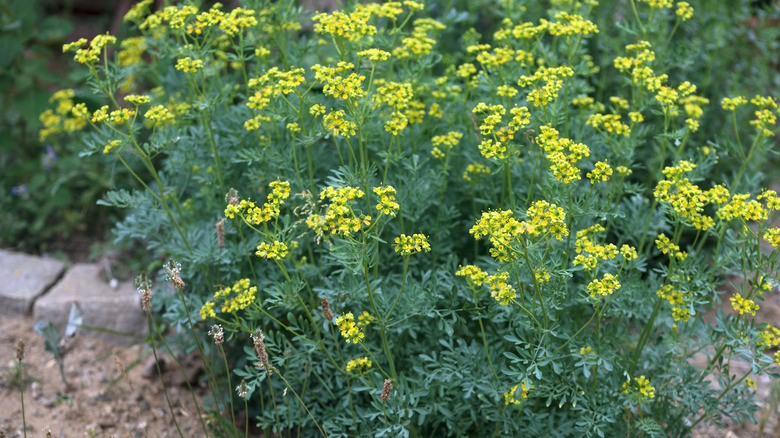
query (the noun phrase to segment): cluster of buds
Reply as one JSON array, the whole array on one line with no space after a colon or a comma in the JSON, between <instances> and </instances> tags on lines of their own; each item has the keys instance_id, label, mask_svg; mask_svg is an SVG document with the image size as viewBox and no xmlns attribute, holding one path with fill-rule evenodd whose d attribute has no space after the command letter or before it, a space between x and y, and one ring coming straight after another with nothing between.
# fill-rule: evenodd
<instances>
[{"instance_id":1,"label":"cluster of buds","mask_svg":"<svg viewBox=\"0 0 780 438\"><path fill-rule=\"evenodd\" d=\"M392 382L390 379L386 379L385 378L383 387L381 392L380 399L382 400L383 404L386 403L390 396L390 393L393 388Z\"/></svg>"}]
</instances>

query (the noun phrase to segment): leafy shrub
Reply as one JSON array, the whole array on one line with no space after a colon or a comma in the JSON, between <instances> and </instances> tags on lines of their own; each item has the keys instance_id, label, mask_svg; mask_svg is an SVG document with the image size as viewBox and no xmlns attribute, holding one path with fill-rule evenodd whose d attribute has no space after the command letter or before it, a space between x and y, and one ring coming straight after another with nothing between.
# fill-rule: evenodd
<instances>
[{"instance_id":1,"label":"leafy shrub","mask_svg":"<svg viewBox=\"0 0 780 438\"><path fill-rule=\"evenodd\" d=\"M74 233L95 235L99 238L116 218L115 212L95 206L95 202L111 187L110 174L102 160L78 157L84 145L69 135L79 129L83 122L68 116L74 93L65 91L52 95L52 89L71 83L81 83L86 75L82 68L67 73L65 56L61 52L61 44L73 29L73 25L62 17L46 14L42 4L15 0L0 3L0 45L4 54L0 60L0 165L3 175L0 191L0 245L31 251L50 251ZM80 101L96 102L96 97L89 93L79 93Z\"/></svg>"},{"instance_id":2,"label":"leafy shrub","mask_svg":"<svg viewBox=\"0 0 780 438\"><path fill-rule=\"evenodd\" d=\"M77 102L71 113L93 129L84 132L85 154L102 154L126 167L142 189L109 191L105 203L130 209L115 231L120 240L143 239L152 255L174 258L165 268L178 293L168 295L160 285L152 302L172 324L192 328L191 348L210 349L205 332L229 346L224 368L256 421L266 430L302 430L305 435L458 436L508 435L551 436L684 435L701 421L754 420L754 374L778 374L780 331L752 319L760 302L775 286L780 231L769 222L780 201L774 191L761 189L761 167L776 136L777 100L763 93L777 75L743 75L747 62L717 56L740 50L727 35L734 26L748 26L748 1L726 10L719 2L686 3L657 0L634 2L554 1L549 9L534 2L473 2L424 5L416 2L354 3L331 13L312 14L291 2L250 1L240 8L169 6L154 12L144 0L125 16L139 34L120 41L108 34L67 44L64 49L91 70L90 85L108 101L94 112ZM721 301L723 278L739 274L731 310L708 322L701 314ZM232 390L215 392L216 409L233 411ZM751 362L751 374L733 375L733 361ZM703 369L688 362L698 352L708 355ZM103 59L110 45L120 47L114 59ZM141 282L147 306L150 288Z\"/></svg>"}]
</instances>

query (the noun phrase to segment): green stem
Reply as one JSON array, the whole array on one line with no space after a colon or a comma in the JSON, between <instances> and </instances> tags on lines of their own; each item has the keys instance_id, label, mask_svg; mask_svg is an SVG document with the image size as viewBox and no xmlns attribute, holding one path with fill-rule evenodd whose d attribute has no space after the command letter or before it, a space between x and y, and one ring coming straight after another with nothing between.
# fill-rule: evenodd
<instances>
[{"instance_id":1,"label":"green stem","mask_svg":"<svg viewBox=\"0 0 780 438\"><path fill-rule=\"evenodd\" d=\"M174 411L170 402L165 385L162 372L160 368L159 361L157 354L153 336L151 335L153 332L151 322L151 318L150 313L148 310L146 313L147 324L150 335L150 344L152 348L156 366L158 374L165 398L175 426L181 438L183 438L183 435L177 421L175 417Z\"/></svg>"},{"instance_id":2,"label":"green stem","mask_svg":"<svg viewBox=\"0 0 780 438\"><path fill-rule=\"evenodd\" d=\"M402 284L400 288L396 298L391 308L383 320L388 321L394 310L397 304L404 289L405 283L407 277L409 261L410 259L410 255L407 255L405 261L403 272L403 277Z\"/></svg>"},{"instance_id":3,"label":"green stem","mask_svg":"<svg viewBox=\"0 0 780 438\"><path fill-rule=\"evenodd\" d=\"M482 338L485 351L486 357L492 373L497 384L499 380L491 359L485 333L484 327L482 322L480 313L476 294L476 290L473 284L471 284L471 287L474 303Z\"/></svg>"}]
</instances>

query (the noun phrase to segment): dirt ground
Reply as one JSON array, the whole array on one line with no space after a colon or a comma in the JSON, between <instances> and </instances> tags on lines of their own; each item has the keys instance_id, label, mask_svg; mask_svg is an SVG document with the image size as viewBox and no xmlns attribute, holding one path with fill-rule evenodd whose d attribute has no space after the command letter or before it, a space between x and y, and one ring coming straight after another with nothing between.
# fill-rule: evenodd
<instances>
[{"instance_id":1,"label":"dirt ground","mask_svg":"<svg viewBox=\"0 0 780 438\"><path fill-rule=\"evenodd\" d=\"M152 352L145 344L124 348L118 348L97 340L77 335L69 340L63 362L67 385L61 380L58 366L52 355L44 350L43 338L33 330L34 322L31 317L1 316L0 321L0 429L9 437L22 437L22 415L16 363L16 345L19 338L26 342L23 362L25 379L24 404L28 437L44 437L50 428L53 437L159 437L178 436L155 369ZM203 436L194 401L174 361L168 356L164 378L175 417L185 437ZM184 370L191 375L198 373L197 361L192 358L183 358ZM194 391L202 410L205 388L195 386ZM115 360L119 359L127 374L126 380Z\"/></svg>"}]
</instances>

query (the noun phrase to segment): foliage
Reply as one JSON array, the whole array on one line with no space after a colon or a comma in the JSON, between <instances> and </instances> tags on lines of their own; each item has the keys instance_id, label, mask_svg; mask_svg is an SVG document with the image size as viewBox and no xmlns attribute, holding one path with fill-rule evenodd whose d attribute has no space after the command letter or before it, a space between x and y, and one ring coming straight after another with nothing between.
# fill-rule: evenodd
<instances>
[{"instance_id":1,"label":"foliage","mask_svg":"<svg viewBox=\"0 0 780 438\"><path fill-rule=\"evenodd\" d=\"M153 12L144 0L124 17L139 33L120 41L109 34L70 43L63 49L90 70L89 86L107 102L95 111L75 102L70 114L84 123L85 155L103 155L128 169L140 188L109 191L103 203L129 209L115 231L119 240L143 239L152 256L176 259L164 268L177 293L141 291L172 325L193 330L189 348L231 357L211 361L209 383L223 370L254 419L266 430L342 436L501 436L552 436L685 435L699 422L756 420L752 374L778 374L780 330L753 320L765 293L774 293L780 231L769 220L780 205L776 192L761 189L761 167L776 136L777 100L766 94L778 76L748 66L777 41L774 37L741 44L731 36L731 29L750 26L749 1L727 8L720 2L627 1L540 2L353 3L333 12L312 14L291 2L247 1L241 8L168 6ZM737 274L730 310L707 322L702 313L722 301L724 279ZM216 409L227 414L238 408L231 391L215 390ZM734 375L734 361L751 363L751 374ZM756 58L737 62L728 57L745 49ZM702 369L688 361L697 352L708 357Z\"/></svg>"},{"instance_id":2,"label":"foliage","mask_svg":"<svg viewBox=\"0 0 780 438\"><path fill-rule=\"evenodd\" d=\"M81 142L68 134L77 131L77 124L67 122L67 102L73 99L61 94L52 100L52 91L63 84L83 82L85 72L81 69L66 74L65 60L59 47L73 28L69 21L55 15L47 15L40 1L32 5L26 1L0 1L0 47L4 51L0 63L0 165L3 175L0 191L0 245L32 251L50 250L54 240L63 240L73 233L101 233L116 216L108 209L95 207L95 202L112 184L109 178L110 172L100 160L79 157L82 147ZM79 93L80 100L92 103L97 98L89 93ZM57 107L44 112L53 102ZM45 123L47 128L37 135Z\"/></svg>"}]
</instances>

